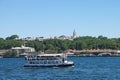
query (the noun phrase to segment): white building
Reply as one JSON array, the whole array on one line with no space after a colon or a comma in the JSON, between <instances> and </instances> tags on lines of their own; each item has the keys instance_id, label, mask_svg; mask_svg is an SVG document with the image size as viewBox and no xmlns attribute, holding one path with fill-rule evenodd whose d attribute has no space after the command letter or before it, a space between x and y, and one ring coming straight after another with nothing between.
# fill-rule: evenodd
<instances>
[{"instance_id":1,"label":"white building","mask_svg":"<svg viewBox=\"0 0 120 80\"><path fill-rule=\"evenodd\" d=\"M72 36L68 36L62 35L58 37L58 39L63 40L72 40L76 38L77 38L76 31L74 29L73 34Z\"/></svg>"},{"instance_id":2,"label":"white building","mask_svg":"<svg viewBox=\"0 0 120 80\"><path fill-rule=\"evenodd\" d=\"M44 37L36 37L36 40L39 41L43 41L44 39Z\"/></svg>"},{"instance_id":3,"label":"white building","mask_svg":"<svg viewBox=\"0 0 120 80\"><path fill-rule=\"evenodd\" d=\"M62 35L58 37L60 38L58 39L63 40L70 39L70 37L68 36Z\"/></svg>"},{"instance_id":4,"label":"white building","mask_svg":"<svg viewBox=\"0 0 120 80\"><path fill-rule=\"evenodd\" d=\"M25 37L27 38L23 38L22 40L29 41L34 41L36 39L33 37Z\"/></svg>"},{"instance_id":5,"label":"white building","mask_svg":"<svg viewBox=\"0 0 120 80\"><path fill-rule=\"evenodd\" d=\"M10 50L15 51L20 55L27 53L30 53L35 52L35 49L31 47L28 47L23 46L19 47L12 47L12 49Z\"/></svg>"}]
</instances>

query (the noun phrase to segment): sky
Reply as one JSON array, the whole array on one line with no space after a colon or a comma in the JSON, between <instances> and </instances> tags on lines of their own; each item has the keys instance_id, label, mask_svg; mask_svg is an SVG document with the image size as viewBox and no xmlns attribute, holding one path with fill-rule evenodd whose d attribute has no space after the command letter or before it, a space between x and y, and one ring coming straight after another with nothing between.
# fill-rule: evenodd
<instances>
[{"instance_id":1,"label":"sky","mask_svg":"<svg viewBox=\"0 0 120 80\"><path fill-rule=\"evenodd\" d=\"M119 38L120 36L120 0L0 0L0 37L5 38L12 35L16 34L19 35L20 38L31 37L42 37L40 36L48 37L59 36L61 35L72 36L74 29L76 32L78 37L79 36L92 36L96 37L100 35L102 35L111 38Z\"/></svg>"}]
</instances>

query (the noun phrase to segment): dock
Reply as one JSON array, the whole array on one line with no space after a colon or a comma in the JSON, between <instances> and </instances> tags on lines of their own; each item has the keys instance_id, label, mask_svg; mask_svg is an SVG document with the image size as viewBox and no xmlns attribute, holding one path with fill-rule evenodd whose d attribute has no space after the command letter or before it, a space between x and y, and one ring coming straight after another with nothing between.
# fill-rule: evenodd
<instances>
[{"instance_id":1,"label":"dock","mask_svg":"<svg viewBox=\"0 0 120 80\"><path fill-rule=\"evenodd\" d=\"M120 57L120 50L112 50L112 49L102 49L102 50L98 49L98 50L95 50L95 49L94 50L89 50L87 49L87 50L76 50L74 51L74 55L73 56L81 56L82 57L83 56L84 57L84 56L88 56L88 57L91 56L91 57L99 56L101 54L101 56L111 56L111 57ZM104 53L104 54L103 53ZM103 55L102 55L103 54Z\"/></svg>"}]
</instances>

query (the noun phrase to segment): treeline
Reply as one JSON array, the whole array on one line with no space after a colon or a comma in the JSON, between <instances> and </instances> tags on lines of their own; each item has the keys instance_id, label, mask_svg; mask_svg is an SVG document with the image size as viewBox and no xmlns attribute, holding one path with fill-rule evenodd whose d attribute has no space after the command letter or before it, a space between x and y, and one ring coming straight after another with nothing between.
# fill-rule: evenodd
<instances>
[{"instance_id":1,"label":"treeline","mask_svg":"<svg viewBox=\"0 0 120 80\"><path fill-rule=\"evenodd\" d=\"M25 41L19 40L15 40L20 37L17 35L12 35L12 36L5 38L7 39L0 38L0 49L12 49L10 48L20 46L25 43L23 42Z\"/></svg>"},{"instance_id":2,"label":"treeline","mask_svg":"<svg viewBox=\"0 0 120 80\"><path fill-rule=\"evenodd\" d=\"M26 46L33 47L35 48L36 52L49 50L53 51L62 52L65 50L70 49L80 50L87 49L120 49L120 38L110 38L112 39L102 36L95 37L89 36L85 36L79 37L73 40L67 40L51 39L46 39L42 41L29 41L17 40L19 39L16 39L20 37L17 35L12 35L12 36L5 38L7 39L0 38L0 49L11 49L11 47L15 47L20 46L25 44Z\"/></svg>"}]
</instances>

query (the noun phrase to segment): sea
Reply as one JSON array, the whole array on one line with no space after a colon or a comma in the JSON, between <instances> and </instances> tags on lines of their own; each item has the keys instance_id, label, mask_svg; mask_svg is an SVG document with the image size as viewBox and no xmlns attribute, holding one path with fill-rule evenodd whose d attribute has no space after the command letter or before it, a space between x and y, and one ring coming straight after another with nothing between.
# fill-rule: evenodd
<instances>
[{"instance_id":1,"label":"sea","mask_svg":"<svg viewBox=\"0 0 120 80\"><path fill-rule=\"evenodd\" d=\"M80 57L74 56L76 57L68 57L68 60L73 61L74 61L75 65L70 67L58 67L36 68L26 68L22 66L26 63L26 62L24 58L0 58L0 80L120 80L120 57Z\"/></svg>"}]
</instances>

